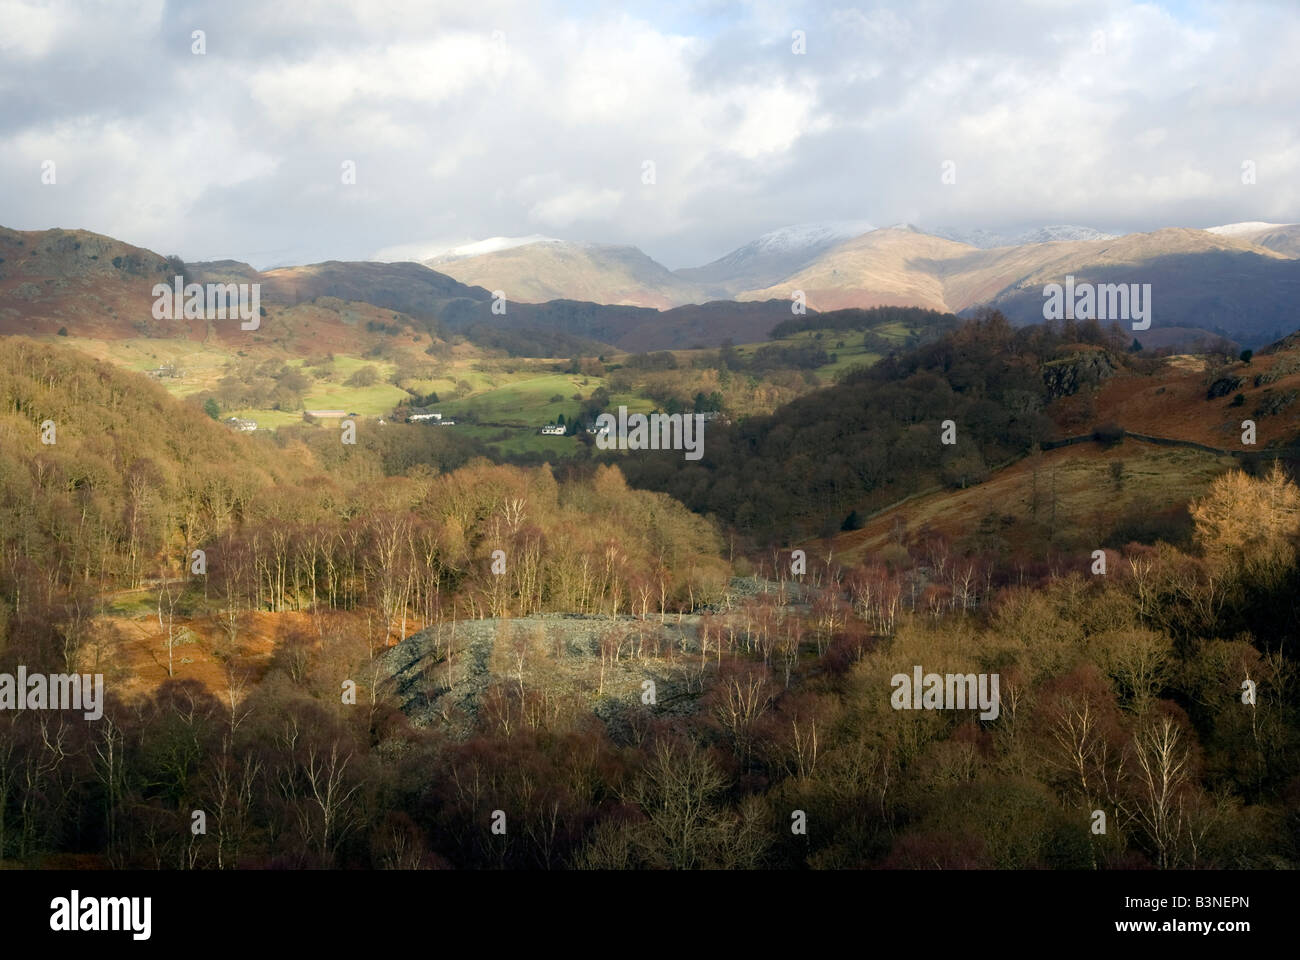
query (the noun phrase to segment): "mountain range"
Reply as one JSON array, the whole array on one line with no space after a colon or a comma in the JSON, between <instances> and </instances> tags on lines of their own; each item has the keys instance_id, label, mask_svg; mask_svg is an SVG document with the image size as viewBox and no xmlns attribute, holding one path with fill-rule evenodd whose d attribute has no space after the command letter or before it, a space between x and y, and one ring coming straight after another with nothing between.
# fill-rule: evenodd
<instances>
[{"instance_id":1,"label":"mountain range","mask_svg":"<svg viewBox=\"0 0 1300 960\"><path fill-rule=\"evenodd\" d=\"M878 228L854 221L797 225L768 233L703 266L672 271L632 247L601 247L550 240L429 261L429 265L467 283L511 291L521 300L571 299L663 308L717 299L788 302L800 290L810 311L904 304L961 314L985 305L997 306L1019 324L1042 319L1042 287L1073 275L1081 283L1151 283L1155 300L1154 340L1168 339L1167 328L1206 330L1251 343L1262 343L1291 328L1300 280L1300 225L1252 221L1200 229L1178 228L1117 235L1078 225L1048 225L1006 235L983 231L924 231L910 224Z\"/></svg>"},{"instance_id":2,"label":"mountain range","mask_svg":"<svg viewBox=\"0 0 1300 960\"><path fill-rule=\"evenodd\" d=\"M1250 221L1202 229L1174 228L1115 236L1085 227L1054 225L1021 232L1010 245L990 233L935 235L908 224L877 229L860 221L796 225L767 233L704 266L670 270L633 246L562 241L547 237L497 238L450 250L423 263L335 261L261 271L235 260L186 264L190 280L263 283L262 302L290 306L328 297L436 320L454 330L480 326L544 330L635 351L763 340L801 294L810 313L885 305L916 306L960 315L993 305L1019 325L1042 319L1043 287L1074 275L1076 282L1152 284L1154 343L1212 332L1256 347L1296 328L1300 295L1300 225ZM0 332L47 334L73 324L83 336L167 335L190 325L150 320L151 287L174 270L168 257L84 230L17 231L0 228Z\"/></svg>"}]
</instances>

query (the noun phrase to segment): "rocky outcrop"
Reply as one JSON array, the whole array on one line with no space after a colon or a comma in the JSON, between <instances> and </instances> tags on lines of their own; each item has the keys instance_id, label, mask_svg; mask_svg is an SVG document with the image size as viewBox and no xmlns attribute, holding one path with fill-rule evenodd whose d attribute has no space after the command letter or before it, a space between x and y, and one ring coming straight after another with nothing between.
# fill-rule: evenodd
<instances>
[{"instance_id":1,"label":"rocky outcrop","mask_svg":"<svg viewBox=\"0 0 1300 960\"><path fill-rule=\"evenodd\" d=\"M1254 414L1256 417L1273 416L1278 414L1294 403L1300 393L1294 390L1279 392L1268 391L1260 399Z\"/></svg>"},{"instance_id":2,"label":"rocky outcrop","mask_svg":"<svg viewBox=\"0 0 1300 960\"><path fill-rule=\"evenodd\" d=\"M668 706L688 685L684 669L692 652L698 665L698 615L647 618L545 614L509 619L461 620L420 631L380 655L380 676L402 711L418 726L443 725L456 735L466 735L473 726L493 681L517 682L521 655L523 684L528 690L536 670L545 669L549 689L558 696L567 692L598 700L611 697L628 703L639 702L643 679L655 680L658 707ZM602 643L606 650L602 669Z\"/></svg>"},{"instance_id":3,"label":"rocky outcrop","mask_svg":"<svg viewBox=\"0 0 1300 960\"><path fill-rule=\"evenodd\" d=\"M1108 353L1100 350L1077 353L1046 363L1043 370L1043 381L1049 400L1072 395L1085 386L1095 386L1114 375L1117 367Z\"/></svg>"},{"instance_id":4,"label":"rocky outcrop","mask_svg":"<svg viewBox=\"0 0 1300 960\"><path fill-rule=\"evenodd\" d=\"M1244 382L1244 378L1237 376L1227 376L1215 380L1207 390L1207 401L1226 396L1241 387Z\"/></svg>"}]
</instances>

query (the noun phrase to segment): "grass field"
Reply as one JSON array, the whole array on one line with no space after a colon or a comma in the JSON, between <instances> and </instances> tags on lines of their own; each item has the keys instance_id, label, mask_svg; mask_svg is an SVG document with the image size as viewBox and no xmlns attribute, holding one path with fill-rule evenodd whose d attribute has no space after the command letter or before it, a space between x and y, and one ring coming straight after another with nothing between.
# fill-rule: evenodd
<instances>
[{"instance_id":1,"label":"grass field","mask_svg":"<svg viewBox=\"0 0 1300 960\"><path fill-rule=\"evenodd\" d=\"M259 430L273 430L283 426L303 424L303 417L301 412L294 412L254 409L245 409L237 411L223 413L222 418L232 416L255 421Z\"/></svg>"},{"instance_id":2,"label":"grass field","mask_svg":"<svg viewBox=\"0 0 1300 960\"><path fill-rule=\"evenodd\" d=\"M472 412L482 421L536 428L553 421L561 412L567 417L576 414L580 404L571 398L575 394L587 395L605 383L601 378L551 373L513 381L489 390L439 405L440 410L446 415L459 416ZM553 402L552 397L559 395L565 399Z\"/></svg>"},{"instance_id":3,"label":"grass field","mask_svg":"<svg viewBox=\"0 0 1300 960\"><path fill-rule=\"evenodd\" d=\"M184 377L160 379L159 383L170 393L181 398L204 391L214 390L227 373L230 362L242 359L239 354L217 346L186 340L131 339L111 341L71 338L64 341L76 348L115 365L142 372L169 364L184 371ZM393 375L395 365L376 359L336 353L327 379L317 376L302 358L284 357L285 363L300 370L313 384L303 396L303 409L342 409L368 416L383 416L408 395L404 390L382 380ZM271 429L285 424L302 422L301 411L282 411L260 408L225 411L224 416L238 416L256 420L260 429ZM358 370L367 366L375 366L382 381L367 387L347 386L346 381Z\"/></svg>"},{"instance_id":4,"label":"grass field","mask_svg":"<svg viewBox=\"0 0 1300 960\"><path fill-rule=\"evenodd\" d=\"M396 375L397 365L379 359L334 351L332 362L325 366L312 364L309 360L263 349L248 359L224 346L187 340L100 340L58 338L65 343L115 365L142 372L169 364L184 371L184 377L161 379L160 384L178 398L216 389L235 360L278 358L303 373L312 383L303 395L303 409L337 409L367 417L383 417L413 394L440 394L437 410L458 422L454 428L486 441L500 456L540 453L560 458L574 454L579 442L572 437L541 436L540 426L576 416L582 403L573 396L586 397L609 383L605 378L554 372L554 358L485 358L477 349L459 345L434 362L439 376L405 379L400 387L388 381ZM235 416L256 421L259 431L303 423L302 410L243 408L223 411L222 417ZM611 396L611 408L626 405L630 412L650 413L656 405L644 396L630 393ZM347 386L345 381L365 366L374 366L381 381L370 386ZM463 419L471 413L483 425L471 425Z\"/></svg>"},{"instance_id":5,"label":"grass field","mask_svg":"<svg viewBox=\"0 0 1300 960\"><path fill-rule=\"evenodd\" d=\"M1022 521L1030 518L1032 501L1037 497L1040 522L1054 509L1055 522L1061 531L1087 532L1099 540L1114 517L1133 512L1156 513L1203 495L1214 478L1236 467L1234 459L1195 450L1158 447L1131 439L1109 448L1084 443L1027 457L993 474L986 482L961 490L944 489L926 493L872 517L862 529L836 536L835 556L851 563L868 557L888 544L898 518L911 530L925 527L959 537L976 529L988 514L1008 515ZM1110 473L1112 463L1123 462L1123 481L1117 484Z\"/></svg>"},{"instance_id":6,"label":"grass field","mask_svg":"<svg viewBox=\"0 0 1300 960\"><path fill-rule=\"evenodd\" d=\"M856 366L868 366L881 359L881 354L867 350L863 344L863 331L811 330L801 332L778 342L796 343L811 340L820 344L827 353L835 355L836 359L832 362L819 367L815 371L823 382L833 382L844 372ZM904 343L909 331L900 323L889 323L870 329L871 333L894 342L900 346ZM821 339L817 340L817 333L821 333ZM844 347L837 346L842 342Z\"/></svg>"},{"instance_id":7,"label":"grass field","mask_svg":"<svg viewBox=\"0 0 1300 960\"><path fill-rule=\"evenodd\" d=\"M750 356L761 347L784 344L795 344L804 341L814 341L829 354L834 355L836 360L813 369L823 383L833 383L842 372L856 366L869 365L879 360L881 355L864 349L862 332L854 331L820 331L824 334L819 342L815 340L816 331L804 331L793 336L779 340L764 341L737 345L735 349L744 357ZM844 348L836 345L841 342L845 343Z\"/></svg>"},{"instance_id":8,"label":"grass field","mask_svg":"<svg viewBox=\"0 0 1300 960\"><path fill-rule=\"evenodd\" d=\"M369 387L348 387L341 385L322 385L306 394L304 400L304 409L339 409L368 416L381 416L390 412L395 405L408 396L405 391L390 384L380 383Z\"/></svg>"},{"instance_id":9,"label":"grass field","mask_svg":"<svg viewBox=\"0 0 1300 960\"><path fill-rule=\"evenodd\" d=\"M485 443L499 455L505 457L522 454L541 454L558 460L574 455L577 451L579 442L576 437L540 435L535 428L491 427L458 423L453 427L444 428L460 431Z\"/></svg>"}]
</instances>

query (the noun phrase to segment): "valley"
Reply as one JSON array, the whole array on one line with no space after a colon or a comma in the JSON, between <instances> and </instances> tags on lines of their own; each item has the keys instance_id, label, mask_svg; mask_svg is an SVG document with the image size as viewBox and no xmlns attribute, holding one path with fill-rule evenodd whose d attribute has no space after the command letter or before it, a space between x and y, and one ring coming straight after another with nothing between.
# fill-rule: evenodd
<instances>
[{"instance_id":1,"label":"valley","mask_svg":"<svg viewBox=\"0 0 1300 960\"><path fill-rule=\"evenodd\" d=\"M1210 788L1238 790L1248 808L1278 811L1292 707L1281 699L1300 495L1270 464L1288 462L1300 436L1300 347L1292 336L1243 354L1215 325L1134 331L1083 319L1024 325L987 306L961 318L948 309L1015 276L1049 276L1083 250L1122 262L1124 237L1044 242L1042 251L979 248L901 230L873 230L855 239L820 233L791 282L807 283L808 312L793 313L780 283L743 300L669 307L548 300L492 313L492 253L478 255L457 281L415 264L325 264L260 272L232 262L189 264L79 232L5 236L25 256L0 264L1 406L0 575L8 656L103 673L112 721L139 738L144 724L170 729L201 703L200 747L185 774L207 783L233 756L215 743L219 728L287 784L313 770L274 731L272 718L311 717L313 750L346 743L358 776L411 820L398 847L384 846L393 821L348 805L360 833L331 833L296 786L277 800L249 799L238 866L400 863L412 867L1082 867L1094 862L1190 864L1224 857L1126 821L1112 840L1068 841L1079 787L1044 758L1075 688L1106 709L1117 750L1151 737L1153 703L1177 704L1215 766L1184 793L1202 811ZM167 824L208 789L180 784L146 751L130 756L133 802L86 845L63 839L56 820L35 818L0 846L0 857L51 865L74 853L96 863L167 863L188 855ZM1032 749L1016 739L1013 710L979 719L886 713L890 679L914 660L938 671L995 670L1013 696L1032 691ZM139 290L171 269L214 282L264 282L257 330L215 318L154 319ZM676 451L600 450L587 431L599 414L623 407L631 413L717 413L698 462ZM599 791L622 791L642 812L655 809L659 779L684 768L712 780L702 831L680 843L652 819L626 821ZM507 792L529 839L502 851L473 840L483 801L409 778L408 753L448 785L485 772ZM1250 742L1216 691L1224 674L1245 669L1268 689L1267 736ZM1278 834L1251 821L1202 814L1197 828L1266 865ZM774 838L770 821L792 801L842 825L807 851ZM1273 265L1288 258L1248 248L1258 234L1174 238ZM1010 798L1024 804L1013 851L989 817ZM1147 803L1141 784L1114 772L1116 804ZM565 835L543 840L546 807L565 810ZM57 445L21 440L48 418L59 424ZM1259 531L1231 526L1242 502L1267 519ZM967 846L940 845L954 815ZM356 424L355 444L339 443L340 417ZM980 771L952 781L943 771L957 761ZM753 277L783 261L767 245ZM67 786L65 805L103 800ZM284 825L282 802L300 813L300 829ZM527 785L544 770L545 804ZM969 807L972 782L990 791Z\"/></svg>"}]
</instances>

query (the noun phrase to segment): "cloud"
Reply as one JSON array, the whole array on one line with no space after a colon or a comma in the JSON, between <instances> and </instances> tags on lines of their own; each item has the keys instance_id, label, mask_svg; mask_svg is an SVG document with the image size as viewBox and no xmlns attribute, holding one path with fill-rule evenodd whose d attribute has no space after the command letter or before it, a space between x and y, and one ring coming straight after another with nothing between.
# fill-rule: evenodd
<instances>
[{"instance_id":1,"label":"cloud","mask_svg":"<svg viewBox=\"0 0 1300 960\"><path fill-rule=\"evenodd\" d=\"M548 233L565 239L637 244L672 267L699 263L783 224L850 218L960 228L1075 222L1112 230L1300 218L1300 103L1290 51L1300 47L1300 10L1290 3L1170 4L1121 0L882 3L868 10L822 5L635 4L623 10L536 0L483 0L474 4L319 0L289 9L241 0L218 3L33 3L0 0L0 167L5 225L29 229L77 225L190 259L226 256L266 263L371 257L378 251L436 249L483 238ZM58 163L58 185L40 185L41 163ZM206 31L207 54L191 53L192 30ZM1245 160L1256 162L1257 183L1240 182ZM791 33L806 35L806 54L792 52ZM944 161L954 163L956 183L941 181ZM356 183L344 183L343 163L355 164ZM655 164L654 183L641 179L646 160Z\"/></svg>"},{"instance_id":2,"label":"cloud","mask_svg":"<svg viewBox=\"0 0 1300 960\"><path fill-rule=\"evenodd\" d=\"M0 4L0 23L4 23L4 31L0 33L0 53L25 60L40 58L49 52L58 31L58 18L52 9L14 0L3 0Z\"/></svg>"},{"instance_id":3,"label":"cloud","mask_svg":"<svg viewBox=\"0 0 1300 960\"><path fill-rule=\"evenodd\" d=\"M552 227L562 228L580 220L598 220L613 217L623 197L622 191L609 189L576 188L535 203L529 212L529 218Z\"/></svg>"}]
</instances>

